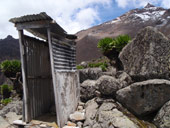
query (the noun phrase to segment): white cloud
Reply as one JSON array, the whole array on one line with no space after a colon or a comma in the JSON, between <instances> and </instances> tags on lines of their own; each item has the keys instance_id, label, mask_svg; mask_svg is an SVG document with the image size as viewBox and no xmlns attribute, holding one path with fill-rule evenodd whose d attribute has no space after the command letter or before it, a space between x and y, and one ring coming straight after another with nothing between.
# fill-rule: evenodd
<instances>
[{"instance_id":1,"label":"white cloud","mask_svg":"<svg viewBox=\"0 0 170 128\"><path fill-rule=\"evenodd\" d=\"M16 0L18 1L12 0L1 0L0 9L0 18L1 16L0 25L0 38L4 38L5 37L9 34L14 35L12 36L17 37L17 32L14 27L13 24L7 21L11 18L29 14L34 14L42 12L46 12L49 15L69 33L74 33L80 30L85 29L92 26L96 21L96 20L100 20L98 7L104 6L109 7L112 1L113 0L26 0Z\"/></svg>"},{"instance_id":2,"label":"white cloud","mask_svg":"<svg viewBox=\"0 0 170 128\"><path fill-rule=\"evenodd\" d=\"M163 0L161 5L166 8L170 8L170 1L168 0Z\"/></svg>"},{"instance_id":3,"label":"white cloud","mask_svg":"<svg viewBox=\"0 0 170 128\"><path fill-rule=\"evenodd\" d=\"M170 8L170 1L168 0L115 0L119 7L123 8L130 7L136 7L136 8L140 7L144 7L147 3L150 3L154 5L161 5L161 6L166 8Z\"/></svg>"}]
</instances>

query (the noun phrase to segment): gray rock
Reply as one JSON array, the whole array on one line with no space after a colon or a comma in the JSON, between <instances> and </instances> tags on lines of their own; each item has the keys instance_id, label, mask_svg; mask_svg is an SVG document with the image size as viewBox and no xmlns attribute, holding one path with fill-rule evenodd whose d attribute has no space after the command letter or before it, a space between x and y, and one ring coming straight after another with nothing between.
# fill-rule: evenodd
<instances>
[{"instance_id":1,"label":"gray rock","mask_svg":"<svg viewBox=\"0 0 170 128\"><path fill-rule=\"evenodd\" d=\"M80 97L81 101L87 102L86 101L90 100L96 96L95 93L96 89L97 91L97 86L95 85L96 81L92 80L87 80L83 82L80 87Z\"/></svg>"},{"instance_id":2,"label":"gray rock","mask_svg":"<svg viewBox=\"0 0 170 128\"><path fill-rule=\"evenodd\" d=\"M161 107L169 100L170 100L170 81L161 79L152 79L154 80L149 80L141 82L138 82L131 85L118 91L117 90L117 94L116 98L119 102L125 106L132 112L136 115L140 116L147 115L157 110Z\"/></svg>"},{"instance_id":3,"label":"gray rock","mask_svg":"<svg viewBox=\"0 0 170 128\"><path fill-rule=\"evenodd\" d=\"M154 117L154 121L153 121L155 125L159 128L170 128L170 101L168 101L159 111L155 118Z\"/></svg>"},{"instance_id":4,"label":"gray rock","mask_svg":"<svg viewBox=\"0 0 170 128\"><path fill-rule=\"evenodd\" d=\"M104 109L103 111L100 107L99 110L99 111L97 115L99 124L103 127L101 128L116 128L114 127L119 128L140 128L132 121L120 111L118 109L114 108L106 110ZM100 106L103 108L105 107ZM102 104L105 105L107 104Z\"/></svg>"},{"instance_id":5,"label":"gray rock","mask_svg":"<svg viewBox=\"0 0 170 128\"><path fill-rule=\"evenodd\" d=\"M103 75L105 76L101 76L96 82L96 86L98 86L98 88L101 94L107 96L111 96L115 97L116 91L117 91L122 88L118 80L115 78L111 76L109 76Z\"/></svg>"},{"instance_id":6,"label":"gray rock","mask_svg":"<svg viewBox=\"0 0 170 128\"><path fill-rule=\"evenodd\" d=\"M85 114L86 113L77 111L72 114L70 114L69 118L72 122L76 122L85 120Z\"/></svg>"},{"instance_id":7,"label":"gray rock","mask_svg":"<svg viewBox=\"0 0 170 128\"><path fill-rule=\"evenodd\" d=\"M93 126L95 122L95 119L94 121L96 114L97 110L99 106L95 100L97 100L95 98L93 99L88 101L85 105L85 111L86 109L85 117L85 121L83 125L83 127L89 126Z\"/></svg>"},{"instance_id":8,"label":"gray rock","mask_svg":"<svg viewBox=\"0 0 170 128\"><path fill-rule=\"evenodd\" d=\"M11 125L4 119L4 118L0 116L0 128L6 128Z\"/></svg>"},{"instance_id":9,"label":"gray rock","mask_svg":"<svg viewBox=\"0 0 170 128\"><path fill-rule=\"evenodd\" d=\"M62 128L78 128L80 127L70 126L65 126Z\"/></svg>"},{"instance_id":10,"label":"gray rock","mask_svg":"<svg viewBox=\"0 0 170 128\"><path fill-rule=\"evenodd\" d=\"M119 57L123 64L124 68L125 71L137 81L140 81L148 79L162 78L166 79L169 78L170 70L170 41L161 33L152 27L147 27L143 29L137 34L137 35L134 40L131 41L128 45L124 47L122 51L119 55Z\"/></svg>"},{"instance_id":11,"label":"gray rock","mask_svg":"<svg viewBox=\"0 0 170 128\"><path fill-rule=\"evenodd\" d=\"M97 80L102 74L102 69L100 68L85 68L87 69L83 69L79 70L80 83L82 83L84 81L89 79L90 80Z\"/></svg>"},{"instance_id":12,"label":"gray rock","mask_svg":"<svg viewBox=\"0 0 170 128\"><path fill-rule=\"evenodd\" d=\"M77 122L77 126L80 128L84 127L83 126L83 123L81 122Z\"/></svg>"},{"instance_id":13,"label":"gray rock","mask_svg":"<svg viewBox=\"0 0 170 128\"><path fill-rule=\"evenodd\" d=\"M84 67L85 69L88 65L88 63L84 61L82 61L79 65Z\"/></svg>"},{"instance_id":14,"label":"gray rock","mask_svg":"<svg viewBox=\"0 0 170 128\"><path fill-rule=\"evenodd\" d=\"M141 126L144 128L144 127L149 128L156 128L155 126L149 123L138 119L132 114L129 111L122 107L123 106L112 99L106 99L98 98L94 98L86 103L86 108L85 106L86 112L85 119L86 117L86 119L84 123L83 128L121 128L141 128Z\"/></svg>"},{"instance_id":15,"label":"gray rock","mask_svg":"<svg viewBox=\"0 0 170 128\"><path fill-rule=\"evenodd\" d=\"M14 112L18 115L22 115L22 105L23 105L22 101L19 100L15 100L9 103L4 107L2 108L4 109L0 110L0 116L5 116L5 114L7 114L9 112Z\"/></svg>"},{"instance_id":16,"label":"gray rock","mask_svg":"<svg viewBox=\"0 0 170 128\"><path fill-rule=\"evenodd\" d=\"M120 82L122 88L125 87L126 87L132 83L132 79L131 78L127 73L122 71L118 71L115 76Z\"/></svg>"},{"instance_id":17,"label":"gray rock","mask_svg":"<svg viewBox=\"0 0 170 128\"><path fill-rule=\"evenodd\" d=\"M7 119L9 123L12 124L13 124L13 121L18 120L20 120L22 117L22 115L18 115L14 112L10 112L5 115L6 119L6 121Z\"/></svg>"}]
</instances>

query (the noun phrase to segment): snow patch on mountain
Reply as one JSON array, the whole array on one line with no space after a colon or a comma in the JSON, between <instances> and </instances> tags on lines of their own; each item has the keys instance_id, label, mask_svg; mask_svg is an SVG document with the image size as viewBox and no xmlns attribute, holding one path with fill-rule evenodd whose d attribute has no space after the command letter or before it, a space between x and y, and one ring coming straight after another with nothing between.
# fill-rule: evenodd
<instances>
[{"instance_id":1,"label":"snow patch on mountain","mask_svg":"<svg viewBox=\"0 0 170 128\"><path fill-rule=\"evenodd\" d=\"M118 22L122 20L118 17L116 19L105 23L106 24L113 24Z\"/></svg>"},{"instance_id":2,"label":"snow patch on mountain","mask_svg":"<svg viewBox=\"0 0 170 128\"><path fill-rule=\"evenodd\" d=\"M143 8L146 10L157 10L159 8L155 7L151 7L147 8Z\"/></svg>"},{"instance_id":3,"label":"snow patch on mountain","mask_svg":"<svg viewBox=\"0 0 170 128\"><path fill-rule=\"evenodd\" d=\"M166 11L152 11L154 12L146 11L148 12L138 13L134 14L135 16L140 17L143 21L154 20L155 20L162 16L165 12Z\"/></svg>"},{"instance_id":4,"label":"snow patch on mountain","mask_svg":"<svg viewBox=\"0 0 170 128\"><path fill-rule=\"evenodd\" d=\"M165 19L161 19L161 22L163 22L155 27L160 27L164 26L169 22Z\"/></svg>"}]
</instances>

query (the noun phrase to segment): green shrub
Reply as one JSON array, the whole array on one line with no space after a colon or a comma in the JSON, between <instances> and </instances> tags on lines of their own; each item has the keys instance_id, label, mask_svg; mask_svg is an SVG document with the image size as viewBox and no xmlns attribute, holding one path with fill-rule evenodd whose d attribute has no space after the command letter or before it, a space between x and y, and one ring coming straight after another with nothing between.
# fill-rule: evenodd
<instances>
[{"instance_id":1,"label":"green shrub","mask_svg":"<svg viewBox=\"0 0 170 128\"><path fill-rule=\"evenodd\" d=\"M80 65L77 65L76 68L79 69L84 69L84 67Z\"/></svg>"},{"instance_id":2,"label":"green shrub","mask_svg":"<svg viewBox=\"0 0 170 128\"><path fill-rule=\"evenodd\" d=\"M116 49L119 53L127 43L130 43L128 42L132 39L127 35L121 35L113 39L113 42L111 42L113 47L111 48L116 48Z\"/></svg>"},{"instance_id":3,"label":"green shrub","mask_svg":"<svg viewBox=\"0 0 170 128\"><path fill-rule=\"evenodd\" d=\"M107 70L107 66L103 65L100 65L100 69L101 67L102 71L106 71Z\"/></svg>"},{"instance_id":4,"label":"green shrub","mask_svg":"<svg viewBox=\"0 0 170 128\"><path fill-rule=\"evenodd\" d=\"M131 39L128 35L121 35L117 37L112 39L112 38L107 37L103 39L101 39L98 43L97 47L100 48L103 53L109 52L110 51L114 49L116 49L116 51L120 52L122 49Z\"/></svg>"},{"instance_id":5,"label":"green shrub","mask_svg":"<svg viewBox=\"0 0 170 128\"><path fill-rule=\"evenodd\" d=\"M11 86L4 84L6 85L1 85L1 94L3 95L3 99L9 98L11 93L12 87L9 87Z\"/></svg>"},{"instance_id":6,"label":"green shrub","mask_svg":"<svg viewBox=\"0 0 170 128\"><path fill-rule=\"evenodd\" d=\"M21 70L21 64L19 60L7 60L3 61L0 65L0 67L5 76L10 77L15 77L17 72L20 72Z\"/></svg>"},{"instance_id":7,"label":"green shrub","mask_svg":"<svg viewBox=\"0 0 170 128\"><path fill-rule=\"evenodd\" d=\"M112 49L112 45L111 42L113 42L113 39L108 37L101 39L98 43L97 47L101 49L102 52L105 52Z\"/></svg>"},{"instance_id":8,"label":"green shrub","mask_svg":"<svg viewBox=\"0 0 170 128\"><path fill-rule=\"evenodd\" d=\"M12 99L10 98L5 98L7 99L2 99L1 102L1 104L6 105L12 101Z\"/></svg>"}]
</instances>

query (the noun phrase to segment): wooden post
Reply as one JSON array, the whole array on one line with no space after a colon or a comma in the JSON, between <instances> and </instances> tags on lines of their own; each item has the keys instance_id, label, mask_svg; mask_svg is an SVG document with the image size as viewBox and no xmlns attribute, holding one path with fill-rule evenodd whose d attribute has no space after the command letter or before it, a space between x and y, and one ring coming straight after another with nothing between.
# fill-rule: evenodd
<instances>
[{"instance_id":1,"label":"wooden post","mask_svg":"<svg viewBox=\"0 0 170 128\"><path fill-rule=\"evenodd\" d=\"M58 100L58 96L56 84L56 76L54 66L53 53L52 48L51 35L50 28L47 28L48 40L49 47L50 57L51 68L52 74L53 85L54 93L55 98L54 96L55 102L56 111L57 123L58 127L61 128L60 121L59 108L57 107L60 107Z\"/></svg>"},{"instance_id":2,"label":"wooden post","mask_svg":"<svg viewBox=\"0 0 170 128\"><path fill-rule=\"evenodd\" d=\"M23 104L24 108L23 107L24 111L23 116L23 121L28 122L31 120L30 113L31 115L30 110L29 97L28 93L27 78L27 64L26 59L27 61L26 56L26 47L24 45L24 37L23 30L20 30L18 31L19 37L20 50L21 62L22 73L23 85L24 101L24 106Z\"/></svg>"}]
</instances>

